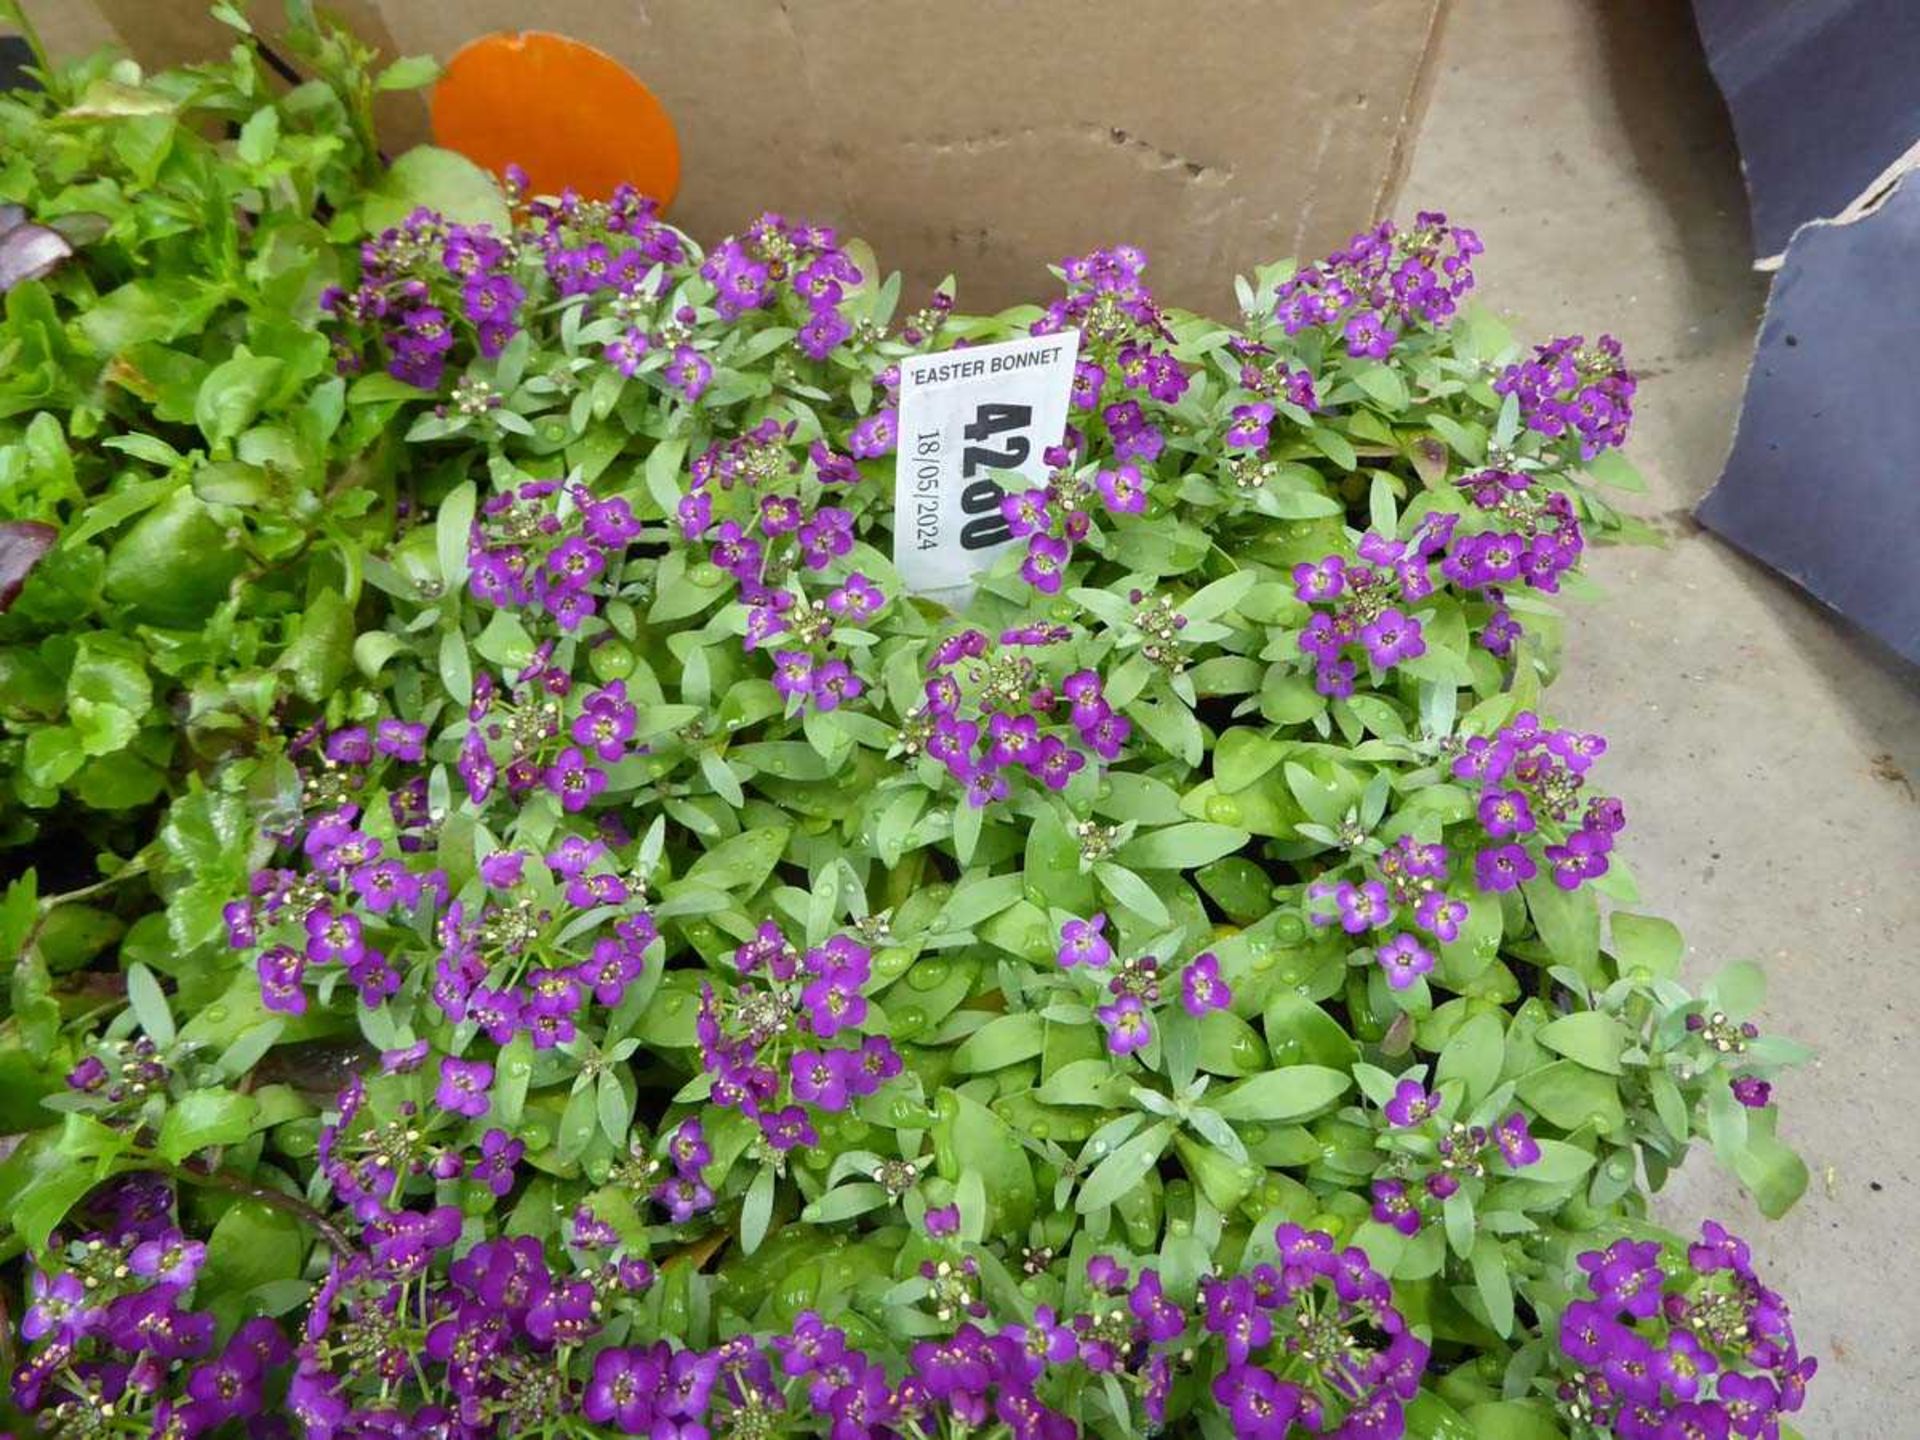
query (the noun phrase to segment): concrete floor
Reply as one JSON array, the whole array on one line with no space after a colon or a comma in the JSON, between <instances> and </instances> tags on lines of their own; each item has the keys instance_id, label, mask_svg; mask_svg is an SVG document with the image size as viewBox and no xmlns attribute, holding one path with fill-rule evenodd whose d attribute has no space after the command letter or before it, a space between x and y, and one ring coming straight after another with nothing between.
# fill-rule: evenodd
<instances>
[{"instance_id":1,"label":"concrete floor","mask_svg":"<svg viewBox=\"0 0 1920 1440\"><path fill-rule=\"evenodd\" d=\"M1602 780L1628 802L1627 848L1647 909L1670 916L1687 932L1692 980L1732 958L1763 960L1773 980L1764 1024L1819 1047L1820 1058L1781 1084L1782 1133L1805 1154L1815 1177L1804 1201L1780 1224L1765 1222L1701 1147L1659 1203L1676 1228L1713 1214L1751 1237L1764 1274L1791 1300L1802 1345L1822 1360L1802 1427L1810 1440L1871 1440L1920 1434L1920 1230L1910 1209L1920 1197L1920 1051L1913 1042L1920 989L1920 677L1781 579L1690 523L1689 510L1714 483L1728 447L1767 284L1746 266L1751 253L1736 151L1683 2L1594 5L1590 0L1456 0L1442 39L1436 87L1398 211L1441 207L1485 238L1480 292L1530 336L1611 330L1644 380L1630 453L1650 482L1637 508L1672 537L1667 548L1601 551L1588 568L1608 593L1574 613L1555 713L1611 737Z\"/></svg>"}]
</instances>

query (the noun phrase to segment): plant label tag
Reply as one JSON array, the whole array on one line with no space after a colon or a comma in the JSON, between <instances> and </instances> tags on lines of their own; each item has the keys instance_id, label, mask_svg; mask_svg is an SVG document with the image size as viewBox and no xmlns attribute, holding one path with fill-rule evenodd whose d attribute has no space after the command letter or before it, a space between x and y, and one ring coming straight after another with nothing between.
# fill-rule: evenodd
<instances>
[{"instance_id":1,"label":"plant label tag","mask_svg":"<svg viewBox=\"0 0 1920 1440\"><path fill-rule=\"evenodd\" d=\"M1063 440L1080 334L1070 331L913 357L902 360L897 449L894 563L909 593L927 595L960 609L970 597L973 579L1015 541L1001 508L1008 487L1037 488L1049 472L1043 453Z\"/></svg>"}]
</instances>

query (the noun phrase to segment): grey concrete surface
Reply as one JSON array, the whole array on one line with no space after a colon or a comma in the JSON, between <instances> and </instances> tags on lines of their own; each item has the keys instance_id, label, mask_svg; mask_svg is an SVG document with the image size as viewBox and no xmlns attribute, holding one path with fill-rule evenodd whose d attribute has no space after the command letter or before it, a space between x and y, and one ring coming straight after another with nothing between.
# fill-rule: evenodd
<instances>
[{"instance_id":1,"label":"grey concrete surface","mask_svg":"<svg viewBox=\"0 0 1920 1440\"><path fill-rule=\"evenodd\" d=\"M1397 210L1438 207L1482 232L1481 292L1529 336L1611 330L1644 380L1630 453L1650 482L1635 508L1669 534L1666 548L1601 551L1589 567L1607 593L1575 607L1554 713L1611 737L1603 778L1628 804L1627 852L1647 909L1673 917L1687 933L1692 980L1730 959L1757 958L1771 971L1767 1025L1817 1046L1821 1057L1781 1084L1782 1133L1805 1154L1814 1174L1806 1199L1780 1224L1765 1222L1701 1146L1657 1204L1676 1227L1713 1214L1751 1236L1762 1271L1790 1298L1801 1343L1822 1360L1802 1426L1810 1440L1911 1440L1920 1434L1920 1046L1920 678L1779 578L1692 525L1687 512L1715 481L1729 444L1766 283L1750 271L1746 211L1728 125L1680 0L1456 0L1443 36L1432 103ZM1807 504L1819 504L1820 475L1807 475Z\"/></svg>"}]
</instances>

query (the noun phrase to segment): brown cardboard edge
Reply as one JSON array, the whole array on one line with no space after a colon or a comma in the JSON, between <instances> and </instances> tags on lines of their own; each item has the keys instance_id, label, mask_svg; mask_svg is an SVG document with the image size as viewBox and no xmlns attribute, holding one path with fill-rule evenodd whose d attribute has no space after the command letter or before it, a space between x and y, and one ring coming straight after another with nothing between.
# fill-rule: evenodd
<instances>
[{"instance_id":1,"label":"brown cardboard edge","mask_svg":"<svg viewBox=\"0 0 1920 1440\"><path fill-rule=\"evenodd\" d=\"M1439 60L1446 21L1453 7L1453 0L1435 0L1421 52L1402 104L1401 116L1372 208L1374 220L1386 219L1395 205L1410 169L1415 145L1422 130L1438 76Z\"/></svg>"}]
</instances>

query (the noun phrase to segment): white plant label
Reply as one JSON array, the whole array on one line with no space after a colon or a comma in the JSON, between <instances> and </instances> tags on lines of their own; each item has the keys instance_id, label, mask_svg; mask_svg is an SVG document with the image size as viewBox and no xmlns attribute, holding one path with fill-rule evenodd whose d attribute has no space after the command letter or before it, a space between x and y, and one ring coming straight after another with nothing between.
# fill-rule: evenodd
<instances>
[{"instance_id":1,"label":"white plant label","mask_svg":"<svg viewBox=\"0 0 1920 1440\"><path fill-rule=\"evenodd\" d=\"M1043 453L1063 440L1079 338L1077 330L903 359L898 421L894 563L908 591L963 605L976 576L1014 541L1000 505L1007 491L1000 477L1015 473L1037 489L1049 473Z\"/></svg>"}]
</instances>

